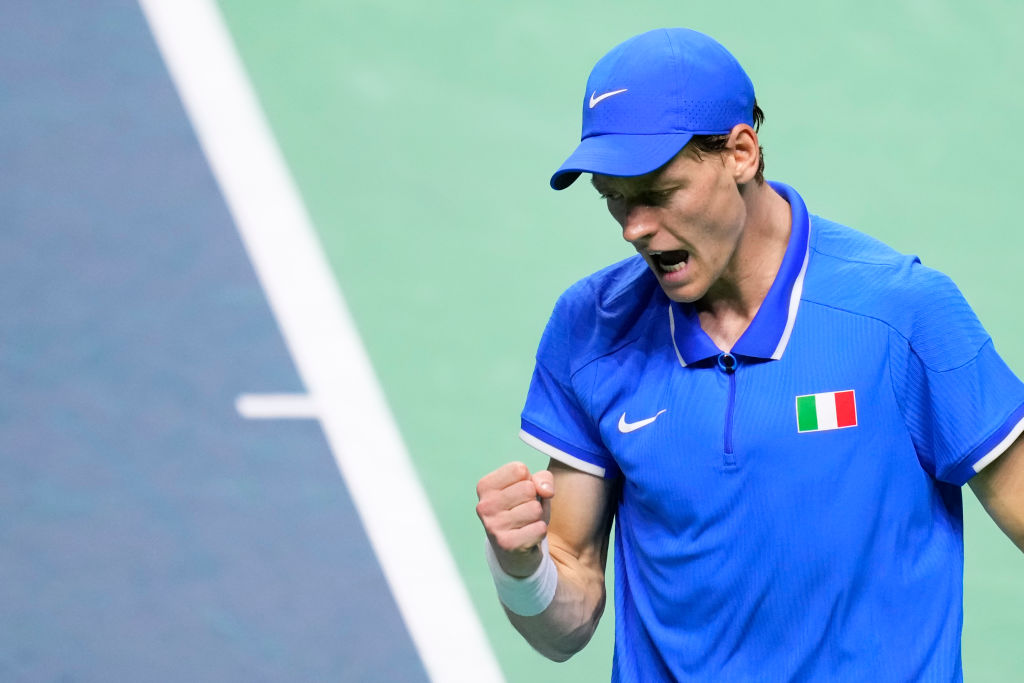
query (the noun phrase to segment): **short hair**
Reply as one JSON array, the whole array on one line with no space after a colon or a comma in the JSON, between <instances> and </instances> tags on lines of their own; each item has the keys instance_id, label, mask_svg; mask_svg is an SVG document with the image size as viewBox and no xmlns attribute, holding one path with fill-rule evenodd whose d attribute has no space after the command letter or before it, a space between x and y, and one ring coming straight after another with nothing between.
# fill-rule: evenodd
<instances>
[{"instance_id":1,"label":"short hair","mask_svg":"<svg viewBox=\"0 0 1024 683\"><path fill-rule=\"evenodd\" d=\"M724 152L729 135L694 135L688 144L696 153L699 159L704 154L712 154ZM756 133L759 129L764 119L764 112L758 105L755 98L753 109L753 127ZM759 145L759 164L754 180L759 184L763 184L764 180L764 147Z\"/></svg>"}]
</instances>

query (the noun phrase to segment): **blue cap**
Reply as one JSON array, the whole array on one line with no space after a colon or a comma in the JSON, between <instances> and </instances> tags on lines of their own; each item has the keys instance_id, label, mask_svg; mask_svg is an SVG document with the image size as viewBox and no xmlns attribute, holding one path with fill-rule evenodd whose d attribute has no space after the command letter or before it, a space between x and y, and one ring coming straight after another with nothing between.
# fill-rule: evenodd
<instances>
[{"instance_id":1,"label":"blue cap","mask_svg":"<svg viewBox=\"0 0 1024 683\"><path fill-rule=\"evenodd\" d=\"M638 176L655 170L669 162L695 134L728 134L737 123L753 124L754 90L751 81L733 55L714 39L690 29L670 28L650 31L633 37L615 47L596 64L589 77L583 103L581 143L550 180L551 187L559 191L571 185L582 172L616 176Z\"/></svg>"}]
</instances>

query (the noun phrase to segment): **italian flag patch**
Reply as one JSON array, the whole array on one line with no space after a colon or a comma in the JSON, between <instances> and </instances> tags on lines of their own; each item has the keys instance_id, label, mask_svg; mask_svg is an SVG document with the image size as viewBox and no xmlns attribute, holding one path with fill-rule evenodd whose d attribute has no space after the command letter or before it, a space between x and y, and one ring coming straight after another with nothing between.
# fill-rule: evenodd
<instances>
[{"instance_id":1,"label":"italian flag patch","mask_svg":"<svg viewBox=\"0 0 1024 683\"><path fill-rule=\"evenodd\" d=\"M857 419L855 397L853 389L844 391L823 393L800 396L796 397L796 405L798 432L807 432L829 430L857 426Z\"/></svg>"}]
</instances>

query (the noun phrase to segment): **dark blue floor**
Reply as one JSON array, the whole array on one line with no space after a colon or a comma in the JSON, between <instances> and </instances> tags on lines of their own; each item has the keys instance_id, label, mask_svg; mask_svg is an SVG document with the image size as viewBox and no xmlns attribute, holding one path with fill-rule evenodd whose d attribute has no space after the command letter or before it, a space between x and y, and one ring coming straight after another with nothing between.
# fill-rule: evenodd
<instances>
[{"instance_id":1,"label":"dark blue floor","mask_svg":"<svg viewBox=\"0 0 1024 683\"><path fill-rule=\"evenodd\" d=\"M233 410L239 392L301 392L302 387L233 225L136 4L109 0L80 3L18 0L0 4L0 394L0 680L413 681L426 679L316 421L246 421Z\"/></svg>"}]
</instances>

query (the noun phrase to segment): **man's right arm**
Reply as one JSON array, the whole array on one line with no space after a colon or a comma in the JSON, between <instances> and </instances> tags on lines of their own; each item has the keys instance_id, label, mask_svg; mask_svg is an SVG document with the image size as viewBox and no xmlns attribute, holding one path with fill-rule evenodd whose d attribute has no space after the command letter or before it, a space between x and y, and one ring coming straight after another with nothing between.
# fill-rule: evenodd
<instances>
[{"instance_id":1,"label":"man's right arm","mask_svg":"<svg viewBox=\"0 0 1024 683\"><path fill-rule=\"evenodd\" d=\"M550 659L564 661L583 648L590 639L603 612L606 597L605 572L610 531L614 510L614 482L582 472L552 460L548 470L531 474L523 463L511 463L481 478L477 488L479 501L477 511L499 564L508 575L519 577L530 576L542 561L541 542L547 537L550 554L557 570L558 579L553 601L536 616L523 616L505 609L512 624L536 650Z\"/></svg>"}]
</instances>

